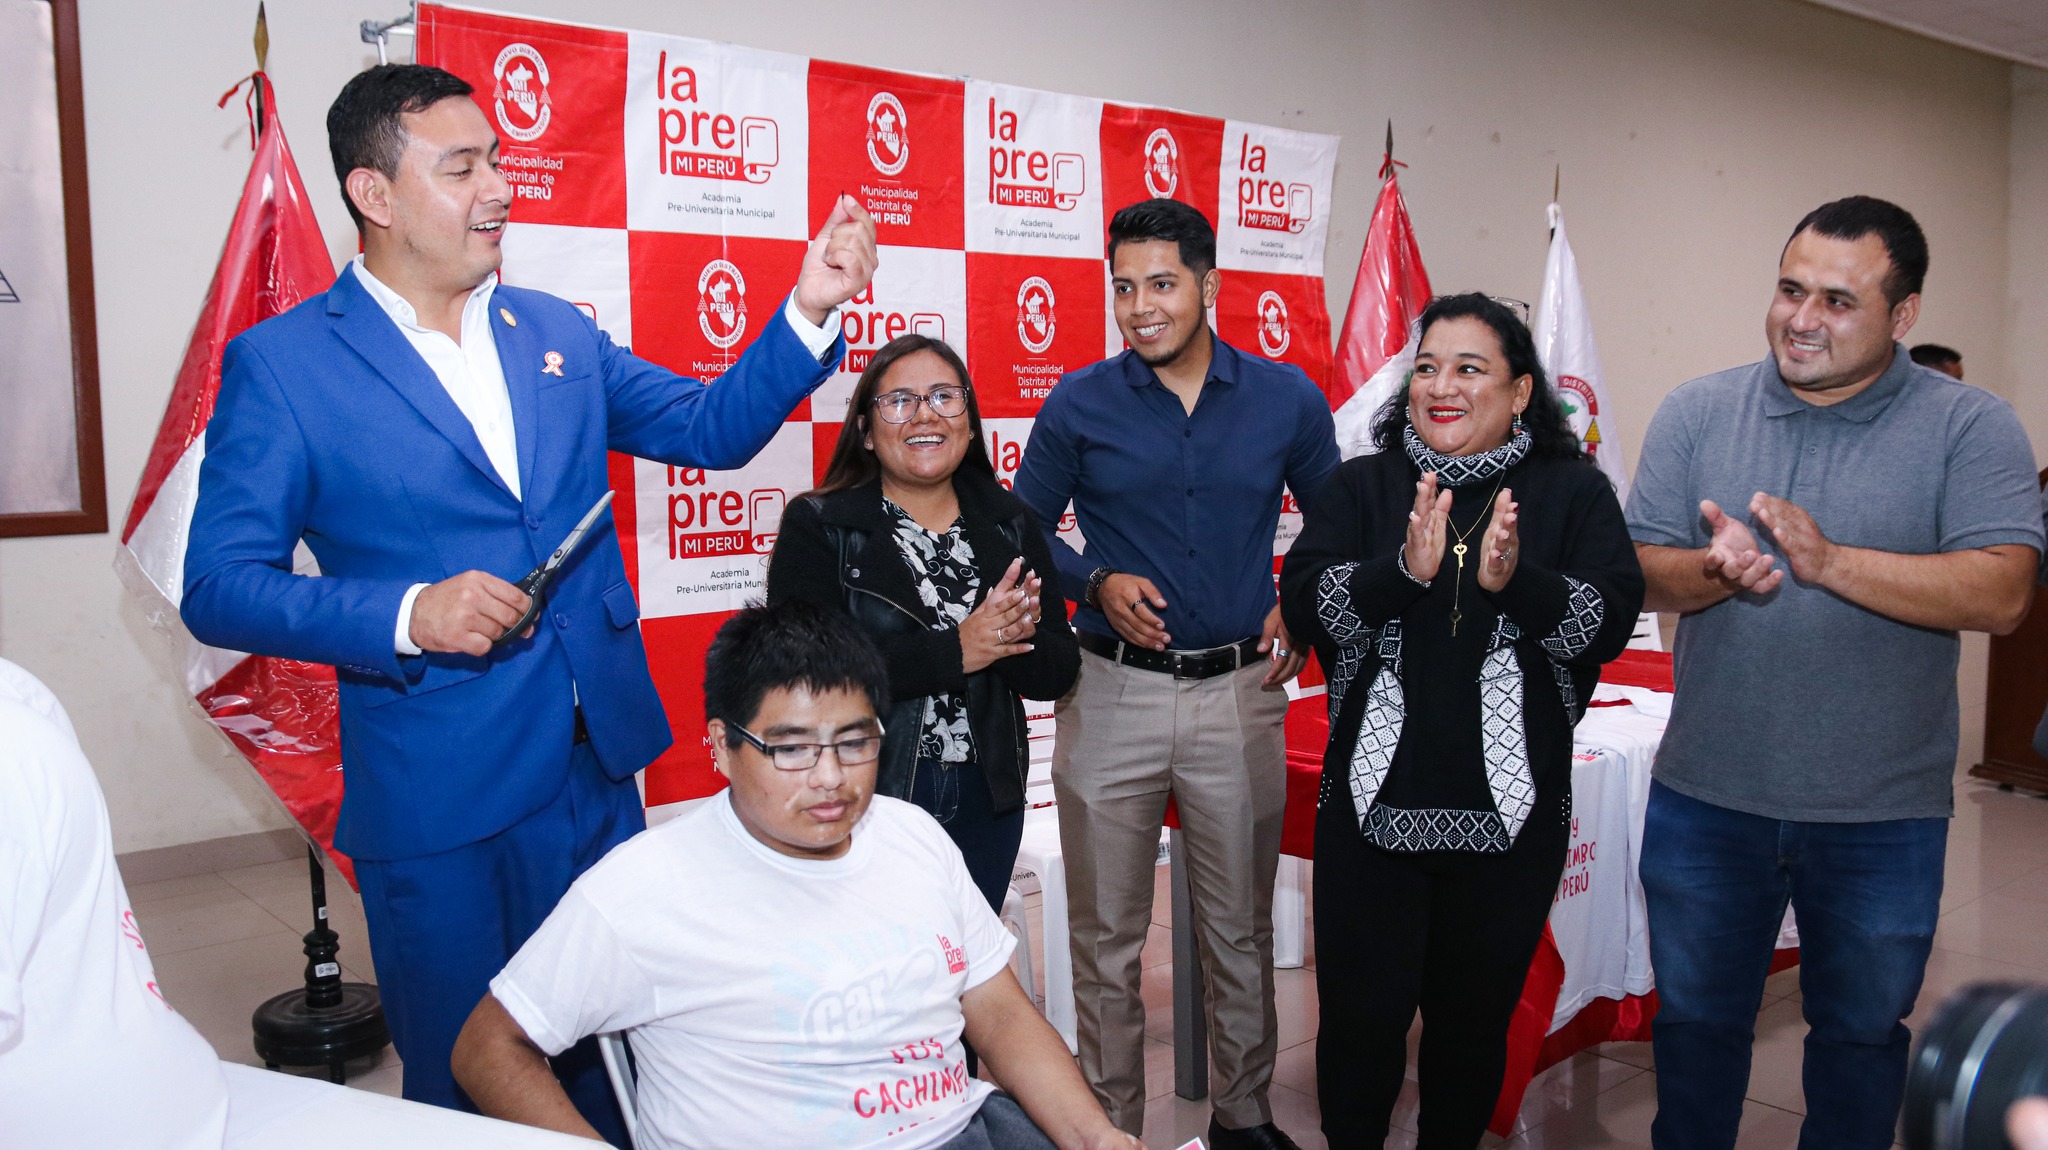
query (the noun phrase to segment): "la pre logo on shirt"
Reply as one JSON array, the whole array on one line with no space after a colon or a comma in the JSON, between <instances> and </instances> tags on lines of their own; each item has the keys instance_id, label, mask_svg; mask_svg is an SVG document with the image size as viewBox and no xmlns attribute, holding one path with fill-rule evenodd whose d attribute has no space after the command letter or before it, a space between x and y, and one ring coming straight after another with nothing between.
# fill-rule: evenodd
<instances>
[{"instance_id":1,"label":"la pre logo on shirt","mask_svg":"<svg viewBox=\"0 0 2048 1150\"><path fill-rule=\"evenodd\" d=\"M937 938L943 955L946 961L949 975L965 972L967 965L963 948L954 944L944 934L938 934Z\"/></svg>"}]
</instances>

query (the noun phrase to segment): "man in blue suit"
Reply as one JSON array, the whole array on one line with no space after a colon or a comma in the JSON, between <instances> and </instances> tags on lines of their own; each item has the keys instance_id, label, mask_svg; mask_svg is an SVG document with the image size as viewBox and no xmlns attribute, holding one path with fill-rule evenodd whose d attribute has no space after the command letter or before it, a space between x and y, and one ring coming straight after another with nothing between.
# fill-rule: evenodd
<instances>
[{"instance_id":1,"label":"man in blue suit","mask_svg":"<svg viewBox=\"0 0 2048 1150\"><path fill-rule=\"evenodd\" d=\"M672 742L639 636L637 603L608 516L564 566L532 626L494 647L529 605L513 581L542 561L607 488L607 448L683 466L732 469L755 455L842 354L832 311L868 284L877 262L873 221L844 196L809 247L786 307L714 388L676 375L622 350L567 301L495 282L510 190L497 170L497 138L461 79L433 67L380 65L353 78L328 112L330 150L365 250L326 293L243 334L228 347L190 534L182 614L194 636L216 646L336 665L347 787L335 842L356 860L375 963L410 1099L468 1108L448 1068L454 1038L496 972L546 916L577 875L645 824L633 776ZM585 1116L623 1145L620 1124L593 1047L558 1058L557 1071ZM294 575L293 552L302 540L320 563L319 577Z\"/></svg>"}]
</instances>

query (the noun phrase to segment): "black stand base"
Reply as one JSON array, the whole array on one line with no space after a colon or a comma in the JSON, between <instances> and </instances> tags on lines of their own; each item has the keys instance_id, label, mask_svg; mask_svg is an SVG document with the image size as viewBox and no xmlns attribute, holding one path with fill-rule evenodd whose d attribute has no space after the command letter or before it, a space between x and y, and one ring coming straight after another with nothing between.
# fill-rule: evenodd
<instances>
[{"instance_id":1,"label":"black stand base","mask_svg":"<svg viewBox=\"0 0 2048 1150\"><path fill-rule=\"evenodd\" d=\"M267 1067L325 1065L334 1084L346 1082L345 1062L375 1053L391 1042L378 990L374 985L342 982L338 961L338 936L329 928L324 873L317 850L309 844L308 857L314 928L303 937L307 961L304 986L272 997L257 1008L252 1017L254 1048Z\"/></svg>"},{"instance_id":2,"label":"black stand base","mask_svg":"<svg viewBox=\"0 0 2048 1150\"><path fill-rule=\"evenodd\" d=\"M307 990L300 988L274 996L256 1009L252 1018L255 1051L268 1067L326 1065L330 1080L338 1084L346 1082L345 1062L375 1053L391 1041L376 986L360 983L341 983L341 1002L326 1008L309 1006Z\"/></svg>"}]
</instances>

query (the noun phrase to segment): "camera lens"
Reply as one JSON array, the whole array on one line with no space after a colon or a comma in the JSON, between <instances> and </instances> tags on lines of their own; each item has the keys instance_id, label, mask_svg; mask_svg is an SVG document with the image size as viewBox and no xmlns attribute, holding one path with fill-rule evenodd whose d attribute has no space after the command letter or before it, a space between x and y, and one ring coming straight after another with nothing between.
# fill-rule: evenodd
<instances>
[{"instance_id":1,"label":"camera lens","mask_svg":"<svg viewBox=\"0 0 2048 1150\"><path fill-rule=\"evenodd\" d=\"M2010 1146L2003 1126L2008 1107L2019 1098L2048 1093L2048 986L2009 983L1982 983L1965 988L1945 1003L1920 1038L1909 1064L1902 1118L1904 1142L1908 1150L2005 1150Z\"/></svg>"}]
</instances>

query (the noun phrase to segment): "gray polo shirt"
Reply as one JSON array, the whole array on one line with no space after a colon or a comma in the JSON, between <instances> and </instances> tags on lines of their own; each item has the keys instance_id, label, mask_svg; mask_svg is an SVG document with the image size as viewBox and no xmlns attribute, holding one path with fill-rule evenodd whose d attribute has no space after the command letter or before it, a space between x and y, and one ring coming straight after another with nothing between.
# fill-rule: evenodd
<instances>
[{"instance_id":1,"label":"gray polo shirt","mask_svg":"<svg viewBox=\"0 0 2048 1150\"><path fill-rule=\"evenodd\" d=\"M2043 545L2042 511L2028 438L2007 402L1913 362L1896 346L1892 365L1862 393L1832 406L1811 406L1782 383L1773 358L1687 382L1670 394L1651 421L1627 506L1628 527L1638 544L1704 548L1711 538L1697 507L1706 498L1748 523L1787 574L1767 595L1742 594L1680 619L1674 652L1677 689L1672 716L1654 767L1655 779L1686 795L1727 808L1790 821L1848 822L1950 816L1957 735L1959 634L1901 624L1792 577L1781 552L1747 512L1752 495L1760 490L1799 503L1834 542L1900 553L1938 553L2006 544Z\"/></svg>"}]
</instances>

